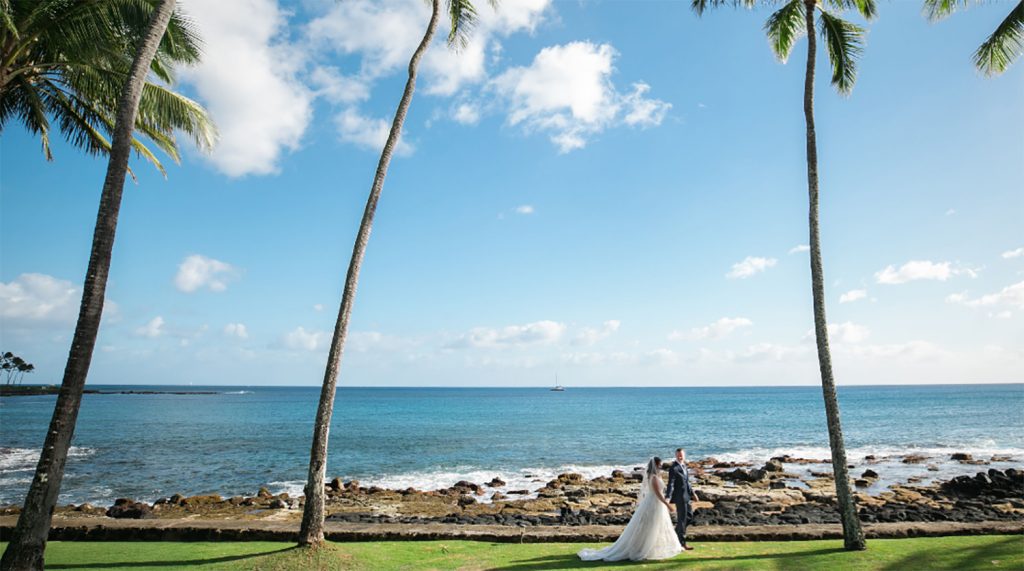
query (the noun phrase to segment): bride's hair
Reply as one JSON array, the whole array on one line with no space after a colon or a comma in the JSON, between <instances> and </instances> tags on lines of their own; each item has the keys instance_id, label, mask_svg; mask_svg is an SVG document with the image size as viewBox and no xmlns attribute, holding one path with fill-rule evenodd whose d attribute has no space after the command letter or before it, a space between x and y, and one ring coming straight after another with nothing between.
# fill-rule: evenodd
<instances>
[{"instance_id":1,"label":"bride's hair","mask_svg":"<svg viewBox=\"0 0 1024 571\"><path fill-rule=\"evenodd\" d=\"M659 457L655 456L649 462L647 468L647 476L653 476L659 473L662 461Z\"/></svg>"}]
</instances>

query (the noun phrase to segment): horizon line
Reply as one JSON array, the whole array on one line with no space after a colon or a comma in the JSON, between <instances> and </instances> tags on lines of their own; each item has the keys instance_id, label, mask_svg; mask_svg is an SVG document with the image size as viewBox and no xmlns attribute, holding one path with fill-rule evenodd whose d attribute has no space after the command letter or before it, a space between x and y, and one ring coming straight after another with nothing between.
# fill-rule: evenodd
<instances>
[{"instance_id":1,"label":"horizon line","mask_svg":"<svg viewBox=\"0 0 1024 571\"><path fill-rule=\"evenodd\" d=\"M793 384L791 385L562 385L566 388L606 389L639 388L820 388L821 384ZM403 389L443 388L448 389L479 389L483 388L508 389L550 389L552 385L349 385L338 385L337 388L364 389L384 388ZM893 387L918 386L972 386L995 385L1013 385L1024 384L1024 380L1016 381L910 383L872 383L845 385L837 384L837 387ZM285 388L321 388L321 384L298 385L224 384L186 384L104 383L95 383L94 386L159 386L185 387L189 386L210 387ZM42 384L23 384L10 386L61 386L60 383L44 383ZM86 382L85 387L90 385Z\"/></svg>"}]
</instances>

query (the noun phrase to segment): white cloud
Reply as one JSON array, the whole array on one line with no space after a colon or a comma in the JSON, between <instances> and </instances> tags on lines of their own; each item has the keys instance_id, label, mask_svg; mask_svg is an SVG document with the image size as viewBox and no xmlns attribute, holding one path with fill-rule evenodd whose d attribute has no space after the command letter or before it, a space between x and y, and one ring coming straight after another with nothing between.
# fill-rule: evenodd
<instances>
[{"instance_id":1,"label":"white cloud","mask_svg":"<svg viewBox=\"0 0 1024 571\"><path fill-rule=\"evenodd\" d=\"M335 120L341 140L372 150L379 151L383 149L390 131L391 123L384 119L376 119L362 115L356 108L350 107L335 116ZM398 155L403 156L412 155L413 147L404 140L404 135L400 135L395 150Z\"/></svg>"},{"instance_id":2,"label":"white cloud","mask_svg":"<svg viewBox=\"0 0 1024 571\"><path fill-rule=\"evenodd\" d=\"M241 0L233 2L217 2L186 0L182 10L193 20L204 41L203 58L197 66L183 71L182 78L195 85L199 95L217 125L220 137L210 159L219 170L232 177L276 172L282 149L296 150L312 115L312 93L295 79L307 54L287 42L287 15L274 0Z\"/></svg>"},{"instance_id":3,"label":"white cloud","mask_svg":"<svg viewBox=\"0 0 1024 571\"><path fill-rule=\"evenodd\" d=\"M163 327L165 323L164 319L160 316L156 316L146 324L136 329L136 335L144 337L155 338L161 336L164 332Z\"/></svg>"},{"instance_id":4,"label":"white cloud","mask_svg":"<svg viewBox=\"0 0 1024 571\"><path fill-rule=\"evenodd\" d=\"M77 315L78 305L80 301L80 292L70 281L58 279L48 275L35 273L26 273L7 283L0 282L0 316L4 321L37 322L73 322Z\"/></svg>"},{"instance_id":5,"label":"white cloud","mask_svg":"<svg viewBox=\"0 0 1024 571\"><path fill-rule=\"evenodd\" d=\"M951 208L945 212L946 217L947 216L951 216L955 214L956 214L956 210Z\"/></svg>"},{"instance_id":6,"label":"white cloud","mask_svg":"<svg viewBox=\"0 0 1024 571\"><path fill-rule=\"evenodd\" d=\"M1010 250L1002 253L1001 257L1004 259L1011 259L1020 257L1024 256L1024 247L1021 247L1014 250Z\"/></svg>"},{"instance_id":7,"label":"white cloud","mask_svg":"<svg viewBox=\"0 0 1024 571\"><path fill-rule=\"evenodd\" d=\"M452 118L458 123L466 125L474 125L480 121L480 110L476 105L469 103L461 103L457 105L452 113Z\"/></svg>"},{"instance_id":8,"label":"white cloud","mask_svg":"<svg viewBox=\"0 0 1024 571\"><path fill-rule=\"evenodd\" d=\"M516 213L526 215L533 214L535 210L532 205L520 205L515 210Z\"/></svg>"},{"instance_id":9,"label":"white cloud","mask_svg":"<svg viewBox=\"0 0 1024 571\"><path fill-rule=\"evenodd\" d=\"M348 104L365 99L379 79L404 71L413 53L421 40L430 16L429 5L419 0L347 0L334 4L328 12L310 22L306 31L312 49L322 52L334 52L359 58L359 70L347 76L331 71L316 73L312 79L320 85L322 93L335 103ZM424 93L450 97L469 85L483 83L487 77L487 64L498 62L502 48L499 39L518 32L532 32L543 19L551 4L550 0L510 0L496 10L488 6L479 6L477 23L467 45L455 52L445 45L450 24L443 18L433 42L420 64L421 88ZM464 124L476 124L482 112L477 106L466 103L456 106L452 113L453 119ZM341 140L379 149L385 139L378 134L371 139L380 143L366 144L367 135L360 137L344 131ZM379 133L373 124L357 130ZM344 111L338 121L344 124Z\"/></svg>"},{"instance_id":10,"label":"white cloud","mask_svg":"<svg viewBox=\"0 0 1024 571\"><path fill-rule=\"evenodd\" d=\"M734 318L724 317L706 326L692 329L688 332L674 331L668 335L669 340L688 340L719 339L727 336L734 331L743 328L750 327L754 324L750 319L744 318Z\"/></svg>"},{"instance_id":11,"label":"white cloud","mask_svg":"<svg viewBox=\"0 0 1024 571\"><path fill-rule=\"evenodd\" d=\"M863 299L867 298L867 291L863 289L855 289L844 293L840 295L839 303L848 303L857 301Z\"/></svg>"},{"instance_id":12,"label":"white cloud","mask_svg":"<svg viewBox=\"0 0 1024 571\"><path fill-rule=\"evenodd\" d=\"M633 126L647 127L660 125L671 106L670 104L657 100L643 97L650 89L650 85L642 82L633 83L633 91L623 98L623 106L625 110L623 121L626 125Z\"/></svg>"},{"instance_id":13,"label":"white cloud","mask_svg":"<svg viewBox=\"0 0 1024 571\"><path fill-rule=\"evenodd\" d=\"M572 343L575 345L592 345L607 338L616 332L622 323L618 320L609 320L604 322L600 328L582 328L573 339Z\"/></svg>"},{"instance_id":14,"label":"white cloud","mask_svg":"<svg viewBox=\"0 0 1024 571\"><path fill-rule=\"evenodd\" d=\"M180 264L174 282L178 290L187 293L191 293L203 288L216 292L226 291L228 282L236 277L237 271L234 267L227 263L200 255L190 255Z\"/></svg>"},{"instance_id":15,"label":"white cloud","mask_svg":"<svg viewBox=\"0 0 1024 571\"><path fill-rule=\"evenodd\" d=\"M248 339L248 332L246 326L241 323L230 323L225 326L223 331L224 335L231 337L237 337L241 339Z\"/></svg>"},{"instance_id":16,"label":"white cloud","mask_svg":"<svg viewBox=\"0 0 1024 571\"><path fill-rule=\"evenodd\" d=\"M914 260L904 264L897 269L893 264L875 273L876 283L883 284L896 285L918 280L930 280L945 281L954 276L963 275L973 278L977 277L979 271L969 268L955 268L951 262L935 262Z\"/></svg>"},{"instance_id":17,"label":"white cloud","mask_svg":"<svg viewBox=\"0 0 1024 571\"><path fill-rule=\"evenodd\" d=\"M736 362L745 363L768 362L781 362L804 358L809 354L809 349L805 346L793 346L768 343L760 343L750 346L740 353L727 355L729 359Z\"/></svg>"},{"instance_id":18,"label":"white cloud","mask_svg":"<svg viewBox=\"0 0 1024 571\"><path fill-rule=\"evenodd\" d=\"M679 356L672 350L665 348L659 348L642 354L639 360L640 364L660 366L670 366L679 363Z\"/></svg>"},{"instance_id":19,"label":"white cloud","mask_svg":"<svg viewBox=\"0 0 1024 571\"><path fill-rule=\"evenodd\" d=\"M790 249L787 253L791 254L806 252L809 252L811 246L807 245L801 244Z\"/></svg>"},{"instance_id":20,"label":"white cloud","mask_svg":"<svg viewBox=\"0 0 1024 571\"><path fill-rule=\"evenodd\" d=\"M322 312L325 308L326 307L322 304L313 304L313 309L318 312Z\"/></svg>"},{"instance_id":21,"label":"white cloud","mask_svg":"<svg viewBox=\"0 0 1024 571\"><path fill-rule=\"evenodd\" d=\"M870 335L870 331L867 327L849 322L833 323L828 324L829 339L839 343L860 343L866 340ZM814 338L814 333L812 329L807 334L812 341Z\"/></svg>"},{"instance_id":22,"label":"white cloud","mask_svg":"<svg viewBox=\"0 0 1024 571\"><path fill-rule=\"evenodd\" d=\"M773 258L755 257L749 256L740 262L733 264L732 269L725 276L731 279L745 279L751 277L772 267L777 264L777 259Z\"/></svg>"},{"instance_id":23,"label":"white cloud","mask_svg":"<svg viewBox=\"0 0 1024 571\"><path fill-rule=\"evenodd\" d=\"M971 299L964 293L952 294L946 297L946 302L960 304L973 308L1005 305L1013 308L1024 309L1024 280L1017 283L1007 286L998 292L990 294L984 295L976 299Z\"/></svg>"},{"instance_id":24,"label":"white cloud","mask_svg":"<svg viewBox=\"0 0 1024 571\"><path fill-rule=\"evenodd\" d=\"M332 102L348 104L363 101L370 97L370 85L366 80L355 76L347 76L334 66L317 65L310 74L310 80L317 88L314 95L323 97Z\"/></svg>"},{"instance_id":25,"label":"white cloud","mask_svg":"<svg viewBox=\"0 0 1024 571\"><path fill-rule=\"evenodd\" d=\"M0 282L0 318L5 326L16 327L45 327L74 324L77 318L81 300L81 290L69 281L38 273L26 273L9 282ZM118 315L118 305L107 298L104 303L103 319L110 319Z\"/></svg>"},{"instance_id":26,"label":"white cloud","mask_svg":"<svg viewBox=\"0 0 1024 571\"><path fill-rule=\"evenodd\" d=\"M565 332L566 326L562 323L546 320L522 325L513 325L502 328L491 328L479 327L471 330L447 346L454 348L474 347L479 348L519 347L524 346L550 344L557 342Z\"/></svg>"},{"instance_id":27,"label":"white cloud","mask_svg":"<svg viewBox=\"0 0 1024 571\"><path fill-rule=\"evenodd\" d=\"M932 343L920 340L915 340L903 343L880 345L858 345L854 344L837 346L836 351L838 355L860 359L897 359L915 361L934 360L943 356L944 352Z\"/></svg>"},{"instance_id":28,"label":"white cloud","mask_svg":"<svg viewBox=\"0 0 1024 571\"><path fill-rule=\"evenodd\" d=\"M620 124L646 127L660 124L671 104L644 97L650 86L637 82L632 92L625 95L618 92L611 80L616 53L612 45L578 41L544 48L537 54L530 66L510 68L493 80L489 88L510 105L507 120L510 125L523 127L526 132L546 132L562 153L585 147L588 139L610 127Z\"/></svg>"},{"instance_id":29,"label":"white cloud","mask_svg":"<svg viewBox=\"0 0 1024 571\"><path fill-rule=\"evenodd\" d=\"M299 326L295 329L285 334L282 339L282 344L285 348L295 350L315 351L321 347L325 347L330 340L328 333L324 331L314 330L307 331L304 327Z\"/></svg>"}]
</instances>

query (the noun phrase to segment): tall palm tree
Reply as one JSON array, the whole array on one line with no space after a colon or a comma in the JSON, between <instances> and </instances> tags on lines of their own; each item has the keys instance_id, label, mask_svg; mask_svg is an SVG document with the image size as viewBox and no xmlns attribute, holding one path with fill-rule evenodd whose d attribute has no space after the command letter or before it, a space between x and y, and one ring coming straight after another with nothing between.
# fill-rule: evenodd
<instances>
[{"instance_id":1,"label":"tall palm tree","mask_svg":"<svg viewBox=\"0 0 1024 571\"><path fill-rule=\"evenodd\" d=\"M817 46L815 15L819 17L822 36L832 68L832 84L842 95L851 93L856 77L856 62L863 48L864 29L829 12L829 8L840 10L853 7L869 20L877 13L874 0L787 0L771 15L764 27L774 53L783 63L787 60L798 38L806 34L808 42L803 105L806 127L806 150L809 203L809 235L814 323L814 328L838 504L843 528L845 549L860 550L867 548L857 513L855 499L851 491L838 402L833 374L825 308L824 278L819 229L819 188L817 150L813 98ZM756 6L758 0L692 0L692 7L699 16L708 8L723 5L740 5L750 8ZM776 7L778 2L765 2Z\"/></svg>"},{"instance_id":2,"label":"tall palm tree","mask_svg":"<svg viewBox=\"0 0 1024 571\"><path fill-rule=\"evenodd\" d=\"M431 0L431 15L425 34L413 54L408 67L408 78L384 147L382 151L353 249L327 361L314 429L305 495L304 511L300 529L299 545L314 546L322 544L324 540L325 494L325 479L329 433L338 376L359 276L370 234L376 209L392 155L400 137L403 125L414 91L419 62L432 40L440 18L440 0ZM450 48L464 47L477 18L477 13L471 0L446 0L450 29L447 40ZM490 0L492 7L496 7L496 0Z\"/></svg>"},{"instance_id":3,"label":"tall palm tree","mask_svg":"<svg viewBox=\"0 0 1024 571\"><path fill-rule=\"evenodd\" d=\"M973 56L973 60L977 69L990 76L1002 74L1024 50L1024 0L1021 0L1010 12L991 35L978 47ZM967 7L971 0L925 0L924 5L926 13L930 21L937 21L950 15L960 6Z\"/></svg>"},{"instance_id":4,"label":"tall palm tree","mask_svg":"<svg viewBox=\"0 0 1024 571\"><path fill-rule=\"evenodd\" d=\"M106 155L112 150L108 137L114 128L120 94L132 64L139 37L148 25L154 0L0 0L0 134L8 121L17 121L40 138L43 153L48 160L52 160L51 133L54 124L69 142L91 154ZM174 13L150 67L156 81L146 81L135 126L139 133L177 162L179 158L174 133L180 131L190 136L199 146L210 146L216 134L202 106L166 87L173 83L175 64L196 64L200 52L198 39L189 21L179 13ZM130 142L136 152L164 172L160 160L142 140L134 136Z\"/></svg>"},{"instance_id":5,"label":"tall palm tree","mask_svg":"<svg viewBox=\"0 0 1024 571\"><path fill-rule=\"evenodd\" d=\"M43 569L46 543L80 406L82 395L100 324L119 211L133 140L132 134L146 87L146 80L175 9L175 0L160 0L153 5L148 2L137 4L150 12L146 26L133 30L136 46L117 104L109 156L78 319L61 387L32 483L9 544L0 561L0 568L12 571Z\"/></svg>"}]
</instances>

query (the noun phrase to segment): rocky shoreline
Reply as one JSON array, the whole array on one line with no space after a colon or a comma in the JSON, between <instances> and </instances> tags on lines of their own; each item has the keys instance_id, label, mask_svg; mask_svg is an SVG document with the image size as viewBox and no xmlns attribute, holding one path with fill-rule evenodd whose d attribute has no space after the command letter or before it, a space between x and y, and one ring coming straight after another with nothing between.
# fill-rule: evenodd
<instances>
[{"instance_id":1,"label":"rocky shoreline","mask_svg":"<svg viewBox=\"0 0 1024 571\"><path fill-rule=\"evenodd\" d=\"M510 489L499 477L485 483L462 481L446 489L427 491L413 489L391 490L336 478L326 487L328 521L353 524L433 524L531 527L546 526L623 526L630 518L639 488L640 473L617 470L606 476L588 479L577 473L563 473L536 491ZM701 502L696 502L693 526L756 526L833 524L839 522L830 463L824 460L780 456L759 466L706 459L689 464ZM1024 521L1024 470L1013 468L1002 470L983 467L990 462L1015 462L1013 458L976 459L967 454L954 454L949 460L972 466L978 465L980 472L939 482L894 484L870 491L883 475L870 468L857 471L856 489L860 518L867 523ZM182 519L296 522L301 516L302 498L261 488L255 495L224 498L218 495L185 496L175 495L149 503L123 498L106 507L84 504L58 507L56 515L102 519ZM20 510L16 505L0 509L0 515L15 515ZM903 463L925 462L929 459L905 455Z\"/></svg>"}]
</instances>

